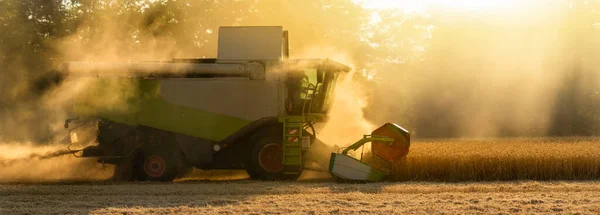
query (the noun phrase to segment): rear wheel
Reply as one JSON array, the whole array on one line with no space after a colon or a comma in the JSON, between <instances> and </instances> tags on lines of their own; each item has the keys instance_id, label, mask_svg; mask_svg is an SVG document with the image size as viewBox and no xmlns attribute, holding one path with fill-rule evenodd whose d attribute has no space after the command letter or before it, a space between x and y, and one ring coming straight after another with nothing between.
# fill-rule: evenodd
<instances>
[{"instance_id":1,"label":"rear wheel","mask_svg":"<svg viewBox=\"0 0 600 215\"><path fill-rule=\"evenodd\" d=\"M246 157L246 168L247 172L252 179L265 180L294 180L298 178L301 172L294 174L284 174L283 156L282 131L283 129L279 126L273 126L264 128L255 133L250 139L249 153Z\"/></svg>"},{"instance_id":2,"label":"rear wheel","mask_svg":"<svg viewBox=\"0 0 600 215\"><path fill-rule=\"evenodd\" d=\"M147 181L162 181L164 182L171 181L177 177L189 172L191 168L187 165L182 156L178 151L173 149L167 150L163 148L156 148L154 149L146 149L137 155L134 166L134 171L138 180Z\"/></svg>"}]
</instances>

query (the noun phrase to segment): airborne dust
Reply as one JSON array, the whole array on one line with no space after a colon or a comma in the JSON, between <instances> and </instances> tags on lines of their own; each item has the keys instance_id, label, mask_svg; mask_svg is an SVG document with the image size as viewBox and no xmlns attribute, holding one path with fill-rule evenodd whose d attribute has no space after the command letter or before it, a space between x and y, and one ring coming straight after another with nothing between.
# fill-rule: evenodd
<instances>
[{"instance_id":1,"label":"airborne dust","mask_svg":"<svg viewBox=\"0 0 600 215\"><path fill-rule=\"evenodd\" d=\"M508 12L478 13L456 9L450 11L432 7L423 14L407 14L398 10L365 9L349 1L336 7L289 1L260 1L251 7L251 12L232 15L230 8L245 7L247 3L224 2L222 7L194 4L183 7L176 2L155 1L135 10L124 12L119 6L99 7L92 13L79 17L78 25L66 36L49 39L46 45L54 50L53 61L44 63L48 72L61 61L137 61L211 57L216 54L216 37L218 26L239 25L281 25L290 31L291 56L295 58L329 58L354 67L354 71L340 80L329 123L319 130L320 138L331 145L346 146L384 122L394 122L409 129L415 137L480 137L574 135L594 135L600 133L598 95L600 79L594 55L600 37L592 16L580 15L588 9L579 5L573 7L559 2L535 5L535 11L525 7ZM86 86L85 82L68 80L50 83L48 87L35 94L31 88L46 72L39 72L24 59L5 64L16 70L32 71L30 77L24 72L3 76L0 99L19 104L0 111L0 144L2 172L0 182L74 179L105 179L111 169L89 160L81 160L69 155L53 157L64 152L64 139L56 138L65 135L66 129L62 128L71 96ZM102 102L110 103L121 95L104 95ZM0 54L6 55L6 49L0 49ZM7 106L9 102L0 101L0 105ZM219 16L222 20L211 19Z\"/></svg>"},{"instance_id":2,"label":"airborne dust","mask_svg":"<svg viewBox=\"0 0 600 215\"><path fill-rule=\"evenodd\" d=\"M0 183L29 183L42 182L65 181L93 181L109 179L113 175L112 167L108 165L107 166L97 163L95 159L78 159L72 156L70 152L66 149L64 145L57 145L39 146L39 144L25 143L5 143L0 145L0 151L2 151L2 155L0 155L0 167L2 171L0 175Z\"/></svg>"}]
</instances>

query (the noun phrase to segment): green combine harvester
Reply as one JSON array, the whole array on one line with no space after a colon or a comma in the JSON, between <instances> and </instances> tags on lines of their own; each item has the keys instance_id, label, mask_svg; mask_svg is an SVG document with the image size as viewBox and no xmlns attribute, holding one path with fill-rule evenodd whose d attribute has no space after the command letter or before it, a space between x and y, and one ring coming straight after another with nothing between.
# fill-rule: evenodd
<instances>
[{"instance_id":1,"label":"green combine harvester","mask_svg":"<svg viewBox=\"0 0 600 215\"><path fill-rule=\"evenodd\" d=\"M379 181L390 173L373 167L347 154L352 150L358 149L367 143L372 142L372 153L392 163L402 159L408 152L410 140L409 132L392 123L386 124L340 153L335 149L317 139L314 124L326 122L328 113L333 101L336 82L339 76L352 70L347 66L327 59L289 59L288 34L282 27L220 27L219 32L218 58L214 59L178 59L162 62L66 62L61 70L77 85L72 100L71 116L64 124L70 130L71 143L69 147L76 156L97 158L99 163L116 164L115 177L123 179L161 181L169 181L188 172L194 167L205 170L218 169L246 170L252 179L267 180L294 180L309 166L320 166L322 170L330 172L335 179L346 181Z\"/></svg>"}]
</instances>

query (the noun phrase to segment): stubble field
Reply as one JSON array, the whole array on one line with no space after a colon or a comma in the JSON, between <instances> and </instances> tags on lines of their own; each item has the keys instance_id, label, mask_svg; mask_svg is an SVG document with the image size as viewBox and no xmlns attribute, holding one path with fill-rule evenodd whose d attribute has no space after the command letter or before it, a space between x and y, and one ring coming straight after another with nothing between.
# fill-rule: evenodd
<instances>
[{"instance_id":1,"label":"stubble field","mask_svg":"<svg viewBox=\"0 0 600 215\"><path fill-rule=\"evenodd\" d=\"M107 179L107 168L89 161L81 162L65 156L43 160L31 159L5 163L0 179L0 214L160 214L356 214L529 214L534 213L551 214L600 214L600 140L593 138L535 138L529 139L457 140L425 140L415 141L406 162L394 169L397 174L391 182L364 184L335 184L326 173L306 172L298 182L257 182L248 180L244 172L227 171L195 172L189 176L171 183L129 182L113 182Z\"/></svg>"},{"instance_id":2,"label":"stubble field","mask_svg":"<svg viewBox=\"0 0 600 215\"><path fill-rule=\"evenodd\" d=\"M234 181L222 182L188 181L170 184L148 183L132 183L118 184L108 183L76 184L0 185L0 214L242 214L374 214L520 214L524 213L596 214L600 213L600 182L505 182L483 183L384 183L355 185L326 182L266 182Z\"/></svg>"}]
</instances>

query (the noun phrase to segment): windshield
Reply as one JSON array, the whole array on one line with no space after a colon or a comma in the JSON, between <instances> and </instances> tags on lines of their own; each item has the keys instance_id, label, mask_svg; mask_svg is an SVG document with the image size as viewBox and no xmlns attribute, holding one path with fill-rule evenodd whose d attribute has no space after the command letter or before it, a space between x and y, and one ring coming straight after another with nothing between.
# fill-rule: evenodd
<instances>
[{"instance_id":1,"label":"windshield","mask_svg":"<svg viewBox=\"0 0 600 215\"><path fill-rule=\"evenodd\" d=\"M332 103L334 86L338 75L336 72L324 70L317 68L304 68L292 71L288 75L287 85L288 87L288 98L286 103L288 112L288 114L295 115L300 115L310 113L327 113Z\"/></svg>"}]
</instances>

